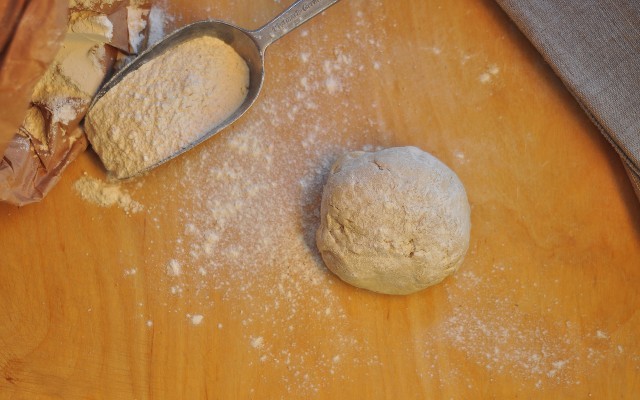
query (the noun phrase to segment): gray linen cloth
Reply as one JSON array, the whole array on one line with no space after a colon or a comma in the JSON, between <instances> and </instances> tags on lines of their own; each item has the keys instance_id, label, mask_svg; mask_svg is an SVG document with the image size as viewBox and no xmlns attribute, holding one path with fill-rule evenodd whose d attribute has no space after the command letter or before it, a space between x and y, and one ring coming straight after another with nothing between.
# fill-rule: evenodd
<instances>
[{"instance_id":1,"label":"gray linen cloth","mask_svg":"<svg viewBox=\"0 0 640 400\"><path fill-rule=\"evenodd\" d=\"M636 192L640 199L640 0L496 0L547 61L620 156Z\"/></svg>"}]
</instances>

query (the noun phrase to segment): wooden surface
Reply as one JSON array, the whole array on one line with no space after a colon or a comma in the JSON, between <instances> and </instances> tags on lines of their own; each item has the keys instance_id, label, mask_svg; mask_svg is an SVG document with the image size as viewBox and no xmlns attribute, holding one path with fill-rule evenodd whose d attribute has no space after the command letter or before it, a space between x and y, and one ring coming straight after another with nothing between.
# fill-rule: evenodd
<instances>
[{"instance_id":1,"label":"wooden surface","mask_svg":"<svg viewBox=\"0 0 640 400\"><path fill-rule=\"evenodd\" d=\"M322 16L273 45L268 51L266 85L255 107L228 131L148 176L122 186L145 210L128 215L120 207L102 208L81 199L72 186L84 172L104 180L100 164L90 151L77 160L43 203L22 208L0 205L0 399L152 399L321 398L325 399L636 398L640 392L640 208L617 157L536 52L492 1L343 0ZM461 271L437 286L406 298L377 295L347 286L322 269L312 244L323 171L334 156L349 149L416 144L454 168L466 186L472 209L472 245ZM289 3L266 0L185 1L172 3L173 27L210 16L257 28ZM171 276L171 266L180 267L179 276Z\"/></svg>"}]
</instances>

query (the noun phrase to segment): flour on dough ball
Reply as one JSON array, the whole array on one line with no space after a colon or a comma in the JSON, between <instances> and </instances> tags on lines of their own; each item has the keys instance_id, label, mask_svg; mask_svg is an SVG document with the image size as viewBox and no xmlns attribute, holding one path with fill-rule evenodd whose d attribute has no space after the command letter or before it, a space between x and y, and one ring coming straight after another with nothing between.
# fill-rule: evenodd
<instances>
[{"instance_id":1,"label":"flour on dough ball","mask_svg":"<svg viewBox=\"0 0 640 400\"><path fill-rule=\"evenodd\" d=\"M399 147L373 152L354 152L343 155L333 165L323 191L321 207L321 223L316 236L318 248L327 267L343 280L355 286L385 294L410 294L438 283L458 269L468 249L470 234L470 209L464 187L454 172L433 156L415 147Z\"/></svg>"}]
</instances>

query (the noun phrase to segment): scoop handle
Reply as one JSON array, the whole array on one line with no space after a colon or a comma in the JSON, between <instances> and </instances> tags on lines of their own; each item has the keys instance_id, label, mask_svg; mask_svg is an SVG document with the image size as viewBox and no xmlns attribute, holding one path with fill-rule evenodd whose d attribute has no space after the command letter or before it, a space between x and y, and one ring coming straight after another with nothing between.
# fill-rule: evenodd
<instances>
[{"instance_id":1,"label":"scoop handle","mask_svg":"<svg viewBox=\"0 0 640 400\"><path fill-rule=\"evenodd\" d=\"M283 12L267 24L251 33L263 52L269 45L282 37L289 32L296 28L334 4L340 0L298 0Z\"/></svg>"}]
</instances>

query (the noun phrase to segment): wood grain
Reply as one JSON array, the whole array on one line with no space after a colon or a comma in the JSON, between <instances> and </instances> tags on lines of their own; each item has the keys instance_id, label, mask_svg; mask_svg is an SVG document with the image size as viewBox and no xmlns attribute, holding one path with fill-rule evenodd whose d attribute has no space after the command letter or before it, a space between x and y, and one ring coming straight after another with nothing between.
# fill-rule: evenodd
<instances>
[{"instance_id":1,"label":"wood grain","mask_svg":"<svg viewBox=\"0 0 640 400\"><path fill-rule=\"evenodd\" d=\"M257 398L388 399L483 398L635 398L640 392L640 313L640 207L617 157L533 48L492 1L380 0L345 0L268 49L266 86L255 107L228 131L140 180L122 186L146 207L144 212L128 215L118 208L100 208L79 198L72 185L84 173L104 179L97 157L88 151L71 166L53 192L41 204L20 208L0 205L0 399L202 399ZM472 207L472 243L461 271L438 286L408 297L382 296L349 287L321 269L311 244L319 184L300 186L305 158L312 160L365 145L418 145L450 165L464 181ZM255 232L274 232L273 253L290 259L273 260L260 242L236 258L190 258L188 250L193 236L185 235L185 226L208 197L231 199L242 182L258 183L272 179L277 197L264 199L264 220L270 224L274 206L293 211L270 229L255 220ZM179 1L171 3L174 27L208 16L255 28L287 5L270 1ZM238 164L229 152L252 138L263 138L274 158L273 164ZM201 180L226 168L237 173L225 193L204 193ZM296 97L306 94L301 79L314 88L313 108L295 113ZM252 227L235 226L223 239L244 246ZM180 277L167 276L166 265L175 259L184 267ZM302 235L309 254L294 252ZM332 91L328 78L339 78L342 90ZM202 324L193 324L192 315L203 315ZM323 76L325 59L332 73ZM300 145L313 134L316 141Z\"/></svg>"}]
</instances>

